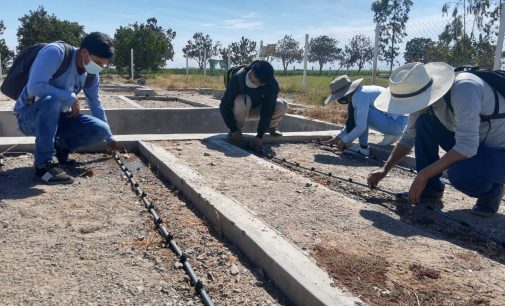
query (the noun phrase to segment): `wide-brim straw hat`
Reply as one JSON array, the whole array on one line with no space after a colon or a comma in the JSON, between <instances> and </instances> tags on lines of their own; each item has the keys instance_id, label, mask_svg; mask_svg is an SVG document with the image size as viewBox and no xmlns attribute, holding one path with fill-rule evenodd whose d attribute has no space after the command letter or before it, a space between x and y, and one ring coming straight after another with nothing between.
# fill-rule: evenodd
<instances>
[{"instance_id":1,"label":"wide-brim straw hat","mask_svg":"<svg viewBox=\"0 0 505 306\"><path fill-rule=\"evenodd\" d=\"M389 79L389 86L385 91L380 94L374 102L374 106L378 109L385 112L393 114L409 114L418 111L427 107L439 100L450 90L454 82L455 77L454 68L444 62L435 62L424 64L417 62L413 62L401 66L393 71Z\"/></svg>"},{"instance_id":2,"label":"wide-brim straw hat","mask_svg":"<svg viewBox=\"0 0 505 306\"><path fill-rule=\"evenodd\" d=\"M363 78L361 78L351 82L351 81L347 75L343 75L334 79L329 85L331 94L324 102L325 106L334 101L337 101L343 97L355 91L362 82Z\"/></svg>"}]
</instances>

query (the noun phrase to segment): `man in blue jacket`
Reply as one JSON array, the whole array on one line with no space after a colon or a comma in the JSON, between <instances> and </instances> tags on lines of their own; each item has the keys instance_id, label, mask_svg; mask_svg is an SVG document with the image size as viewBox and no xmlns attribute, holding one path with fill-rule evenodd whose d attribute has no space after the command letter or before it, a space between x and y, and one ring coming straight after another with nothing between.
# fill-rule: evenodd
<instances>
[{"instance_id":1,"label":"man in blue jacket","mask_svg":"<svg viewBox=\"0 0 505 306\"><path fill-rule=\"evenodd\" d=\"M232 75L229 81L220 105L220 110L225 123L230 131L232 141L238 144L242 144L243 140L242 129L247 119L259 118L256 136L251 146L253 149L260 150L262 146L263 136L267 131L273 136L281 136L277 129L277 124L287 111L289 105L284 101L277 101L277 97L279 92L279 86L277 81L274 76L274 70L269 62L262 60L258 60L253 62L247 66L242 68Z\"/></svg>"},{"instance_id":2,"label":"man in blue jacket","mask_svg":"<svg viewBox=\"0 0 505 306\"><path fill-rule=\"evenodd\" d=\"M40 50L31 67L28 82L15 104L14 111L17 117L20 130L23 134L36 137L34 160L35 175L47 184L73 184L73 178L63 171L53 159L55 154L60 164L67 164L72 162L68 158L69 153L81 147L101 142L106 140L110 148L117 149L117 144L113 138L102 104L99 98L99 72L112 60L114 53L113 41L106 34L95 32L86 36L81 43L80 48L73 48L71 53L72 59L69 68L61 75L55 78L53 76L63 62L65 55L65 47L60 43L51 43ZM80 107L77 95L83 88L92 116L83 115L79 113Z\"/></svg>"}]
</instances>

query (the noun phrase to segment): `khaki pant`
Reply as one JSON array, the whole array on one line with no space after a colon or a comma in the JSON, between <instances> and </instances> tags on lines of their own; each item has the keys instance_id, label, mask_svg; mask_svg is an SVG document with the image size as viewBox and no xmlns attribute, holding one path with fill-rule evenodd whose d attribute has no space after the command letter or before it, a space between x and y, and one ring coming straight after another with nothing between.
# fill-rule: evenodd
<instances>
[{"instance_id":1,"label":"khaki pant","mask_svg":"<svg viewBox=\"0 0 505 306\"><path fill-rule=\"evenodd\" d=\"M252 102L248 95L238 95L234 102L234 106L233 111L235 120L238 128L241 129L245 126L245 121L251 120L255 120L260 118L261 110L261 105L255 108L251 108ZM288 103L283 100L277 100L271 122L270 123L269 128L276 128L278 123L287 112L288 108Z\"/></svg>"}]
</instances>

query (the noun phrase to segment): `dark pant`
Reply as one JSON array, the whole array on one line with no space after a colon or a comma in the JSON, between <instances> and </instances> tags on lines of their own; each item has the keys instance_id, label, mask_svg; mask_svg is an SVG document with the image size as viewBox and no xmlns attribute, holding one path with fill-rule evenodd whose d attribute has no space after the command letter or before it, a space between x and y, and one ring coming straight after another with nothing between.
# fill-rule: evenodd
<instances>
[{"instance_id":1,"label":"dark pant","mask_svg":"<svg viewBox=\"0 0 505 306\"><path fill-rule=\"evenodd\" d=\"M468 159L454 163L447 170L449 180L454 187L458 190L469 196L477 198L486 197L492 197L500 192L500 187L505 181L505 150L487 147L481 144L476 155ZM434 114L430 112L420 115L416 122L416 140L415 145L416 167L419 172L439 159L439 146L446 151L451 149L455 144L455 138L454 133L446 129ZM434 177L429 180L426 188L430 188L433 190L442 191L444 186L440 179L441 174Z\"/></svg>"}]
</instances>

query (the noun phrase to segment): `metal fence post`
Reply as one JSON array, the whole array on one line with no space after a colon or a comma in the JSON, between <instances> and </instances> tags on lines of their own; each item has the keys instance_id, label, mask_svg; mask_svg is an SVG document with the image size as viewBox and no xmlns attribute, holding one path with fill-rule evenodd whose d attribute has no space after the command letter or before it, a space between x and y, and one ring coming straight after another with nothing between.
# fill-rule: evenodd
<instances>
[{"instance_id":1,"label":"metal fence post","mask_svg":"<svg viewBox=\"0 0 505 306\"><path fill-rule=\"evenodd\" d=\"M263 49L263 40L260 40L260 45L259 50L258 57L260 60L264 60L264 53L261 52L265 51Z\"/></svg>"},{"instance_id":2,"label":"metal fence post","mask_svg":"<svg viewBox=\"0 0 505 306\"><path fill-rule=\"evenodd\" d=\"M503 44L505 28L505 4L502 4L502 6L500 12L500 22L499 31L494 61L494 67L492 67L496 70L500 69L501 65L502 54L503 48Z\"/></svg>"},{"instance_id":3,"label":"metal fence post","mask_svg":"<svg viewBox=\"0 0 505 306\"><path fill-rule=\"evenodd\" d=\"M132 47L131 52L131 80L135 79L134 78L134 51Z\"/></svg>"},{"instance_id":4,"label":"metal fence post","mask_svg":"<svg viewBox=\"0 0 505 306\"><path fill-rule=\"evenodd\" d=\"M206 78L206 70L207 58L207 54L205 49L204 51L204 58L203 62L204 68L204 78Z\"/></svg>"},{"instance_id":5,"label":"metal fence post","mask_svg":"<svg viewBox=\"0 0 505 306\"><path fill-rule=\"evenodd\" d=\"M3 73L2 66L2 62L1 51L0 53L0 81L4 80L3 79Z\"/></svg>"},{"instance_id":6,"label":"metal fence post","mask_svg":"<svg viewBox=\"0 0 505 306\"><path fill-rule=\"evenodd\" d=\"M309 42L309 34L305 34L305 39L304 58L304 65L303 76L302 87L302 91L305 92L307 80L306 81L307 71L307 62L308 58Z\"/></svg>"},{"instance_id":7,"label":"metal fence post","mask_svg":"<svg viewBox=\"0 0 505 306\"><path fill-rule=\"evenodd\" d=\"M187 49L185 53L186 57L186 83L187 83L189 75L189 65L188 61L189 61L188 55L188 51Z\"/></svg>"},{"instance_id":8,"label":"metal fence post","mask_svg":"<svg viewBox=\"0 0 505 306\"><path fill-rule=\"evenodd\" d=\"M376 24L375 33L374 50L373 59L372 78L372 84L375 85L376 85L377 68L379 43L380 28L379 24Z\"/></svg>"}]
</instances>

